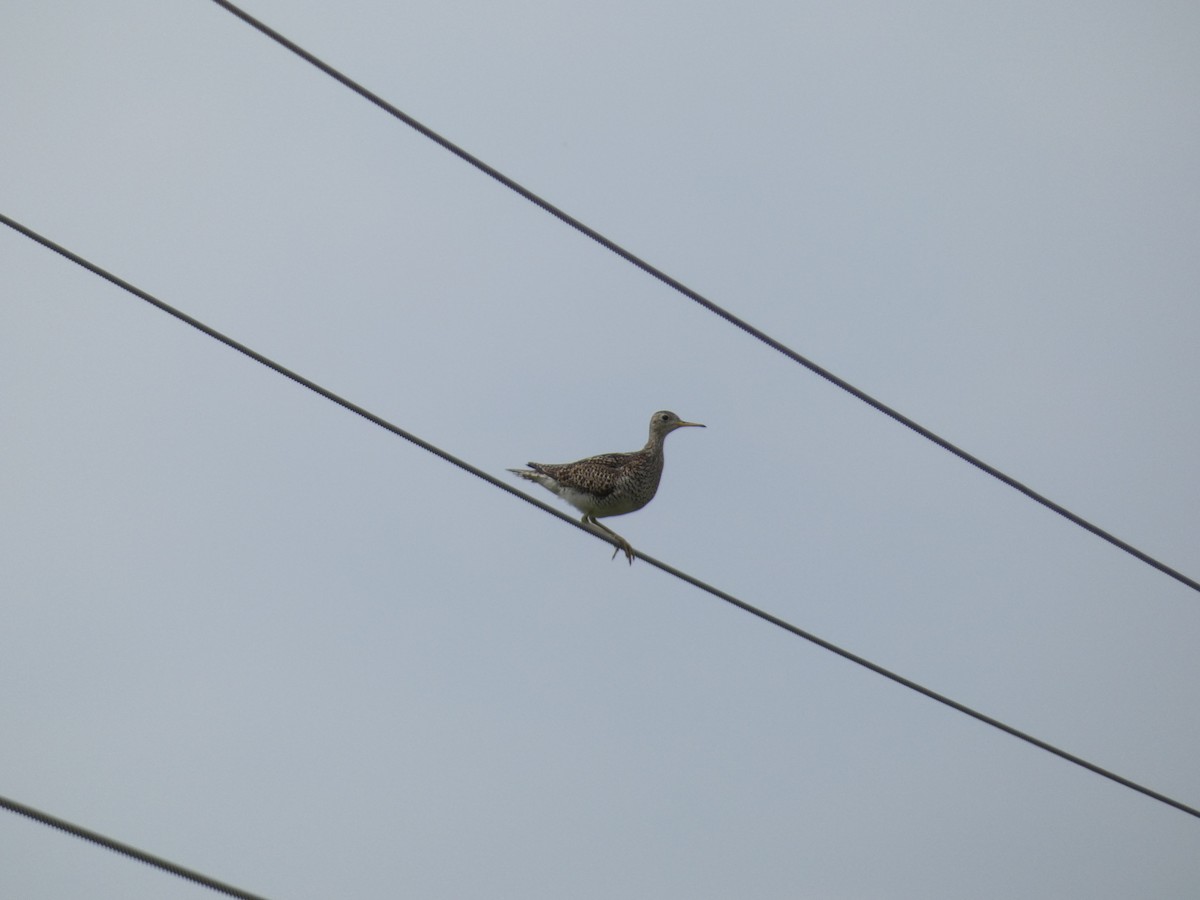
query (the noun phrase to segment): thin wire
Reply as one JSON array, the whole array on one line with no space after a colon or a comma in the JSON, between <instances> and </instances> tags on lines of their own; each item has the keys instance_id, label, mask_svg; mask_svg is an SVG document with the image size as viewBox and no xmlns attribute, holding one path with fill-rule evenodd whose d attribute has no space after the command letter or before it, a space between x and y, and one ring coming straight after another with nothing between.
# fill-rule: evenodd
<instances>
[{"instance_id":1,"label":"thin wire","mask_svg":"<svg viewBox=\"0 0 1200 900\"><path fill-rule=\"evenodd\" d=\"M217 880L91 830L0 795L0 807L96 844L110 850L215 891L240 900L267 900L265 898Z\"/></svg>"},{"instance_id":2,"label":"thin wire","mask_svg":"<svg viewBox=\"0 0 1200 900\"><path fill-rule=\"evenodd\" d=\"M797 363L952 454L1089 532L1196 591L1200 591L1200 582L1190 577L1094 524L947 440L817 364L619 245L439 134L227 0L212 1L381 109L561 221L681 294Z\"/></svg>"},{"instance_id":3,"label":"thin wire","mask_svg":"<svg viewBox=\"0 0 1200 900\"><path fill-rule=\"evenodd\" d=\"M333 402L521 500L575 527L616 547L616 541L593 530L544 502L517 490L501 480L332 392L210 327L39 234L1 213L0 221L47 248L246 356ZM1200 819L1200 810L1192 807L1043 741L902 676L785 621L699 579L643 553L636 554L648 564L786 631L890 680L1036 747Z\"/></svg>"}]
</instances>

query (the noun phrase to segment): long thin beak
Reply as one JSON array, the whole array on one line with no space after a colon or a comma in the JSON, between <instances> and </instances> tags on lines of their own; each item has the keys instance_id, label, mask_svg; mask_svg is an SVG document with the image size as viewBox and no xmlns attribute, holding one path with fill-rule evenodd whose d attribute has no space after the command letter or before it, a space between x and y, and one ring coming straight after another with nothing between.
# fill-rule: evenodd
<instances>
[{"instance_id":1,"label":"long thin beak","mask_svg":"<svg viewBox=\"0 0 1200 900\"><path fill-rule=\"evenodd\" d=\"M704 424L682 421L677 422L677 427L706 427Z\"/></svg>"}]
</instances>

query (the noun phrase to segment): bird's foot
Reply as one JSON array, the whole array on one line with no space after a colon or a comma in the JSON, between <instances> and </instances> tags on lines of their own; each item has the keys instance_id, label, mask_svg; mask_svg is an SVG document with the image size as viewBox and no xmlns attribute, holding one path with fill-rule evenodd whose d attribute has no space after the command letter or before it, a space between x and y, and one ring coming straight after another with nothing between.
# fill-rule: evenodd
<instances>
[{"instance_id":1,"label":"bird's foot","mask_svg":"<svg viewBox=\"0 0 1200 900\"><path fill-rule=\"evenodd\" d=\"M623 551L627 558L629 565L632 565L635 555L633 548L628 542L622 538L618 538L619 544L614 550L612 558L615 560L617 553Z\"/></svg>"},{"instance_id":2,"label":"bird's foot","mask_svg":"<svg viewBox=\"0 0 1200 900\"><path fill-rule=\"evenodd\" d=\"M624 552L630 565L634 562L635 555L634 550L627 540L615 532L598 522L593 516L585 514L581 520L585 526L604 537L608 539L616 545L611 559L615 559L618 552Z\"/></svg>"}]
</instances>

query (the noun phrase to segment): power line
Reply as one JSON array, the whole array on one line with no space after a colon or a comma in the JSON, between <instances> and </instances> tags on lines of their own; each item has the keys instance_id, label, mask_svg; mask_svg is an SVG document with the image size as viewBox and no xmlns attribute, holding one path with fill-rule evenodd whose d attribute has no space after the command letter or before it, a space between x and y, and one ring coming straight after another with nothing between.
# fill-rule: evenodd
<instances>
[{"instance_id":1,"label":"power line","mask_svg":"<svg viewBox=\"0 0 1200 900\"><path fill-rule=\"evenodd\" d=\"M916 422L787 346L616 243L460 147L227 0L212 1L381 109L474 167L615 254L768 346L952 454L1089 532L1196 591L1200 591L1200 582L1188 576L1094 524Z\"/></svg>"},{"instance_id":2,"label":"power line","mask_svg":"<svg viewBox=\"0 0 1200 900\"><path fill-rule=\"evenodd\" d=\"M240 900L267 900L265 898L217 880L91 830L0 795L0 807L96 844L110 850L215 891Z\"/></svg>"},{"instance_id":3,"label":"power line","mask_svg":"<svg viewBox=\"0 0 1200 900\"><path fill-rule=\"evenodd\" d=\"M616 546L616 542L544 502L517 490L501 480L342 397L227 336L10 218L0 212L0 221L47 248L255 361L492 485L591 535ZM765 621L911 690L1058 757L1200 819L1200 810L1151 789L1048 743L885 668L748 603L699 579L639 551L638 556L650 565Z\"/></svg>"}]
</instances>

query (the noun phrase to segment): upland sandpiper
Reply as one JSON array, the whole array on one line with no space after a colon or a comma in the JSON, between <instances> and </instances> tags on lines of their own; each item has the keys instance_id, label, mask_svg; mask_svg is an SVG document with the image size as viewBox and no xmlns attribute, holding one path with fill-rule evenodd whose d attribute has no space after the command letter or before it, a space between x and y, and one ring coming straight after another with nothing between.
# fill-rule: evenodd
<instances>
[{"instance_id":1,"label":"upland sandpiper","mask_svg":"<svg viewBox=\"0 0 1200 900\"><path fill-rule=\"evenodd\" d=\"M660 482L664 464L663 446L666 435L680 427L706 427L698 423L682 421L673 411L657 411L651 417L648 442L637 452L603 454L564 464L528 463L530 469L510 469L514 474L537 483L561 497L583 513L582 522L606 533L618 543L613 555L623 550L631 566L634 558L633 548L625 539L600 523L597 518L621 515L641 509L654 498Z\"/></svg>"}]
</instances>

